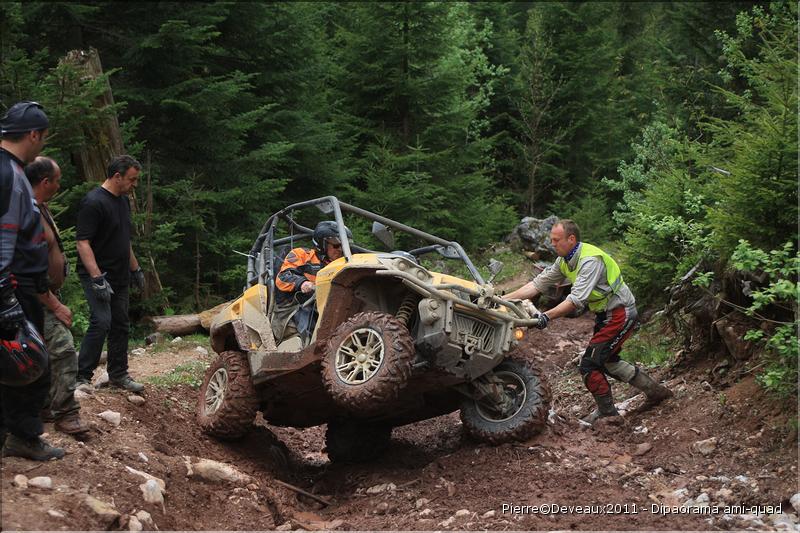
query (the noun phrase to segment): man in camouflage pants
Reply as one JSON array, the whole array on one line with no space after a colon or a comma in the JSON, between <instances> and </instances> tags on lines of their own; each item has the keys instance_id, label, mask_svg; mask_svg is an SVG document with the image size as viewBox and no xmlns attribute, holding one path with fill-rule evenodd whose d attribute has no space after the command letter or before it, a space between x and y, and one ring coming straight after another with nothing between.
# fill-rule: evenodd
<instances>
[{"instance_id":1,"label":"man in camouflage pants","mask_svg":"<svg viewBox=\"0 0 800 533\"><path fill-rule=\"evenodd\" d=\"M78 359L70 329L72 322L72 314L69 308L61 302L58 295L68 270L62 242L59 233L47 204L60 188L61 171L56 162L49 158L40 156L25 167L26 176L31 184L37 206L40 210L48 248L48 269L49 291L39 296L44 308L44 340L50 355L51 381L48 398L42 413L42 421L55 421L54 426L56 430L67 434L78 435L88 432L89 428L81 419L79 414L80 406L74 396L76 384Z\"/></svg>"}]
</instances>

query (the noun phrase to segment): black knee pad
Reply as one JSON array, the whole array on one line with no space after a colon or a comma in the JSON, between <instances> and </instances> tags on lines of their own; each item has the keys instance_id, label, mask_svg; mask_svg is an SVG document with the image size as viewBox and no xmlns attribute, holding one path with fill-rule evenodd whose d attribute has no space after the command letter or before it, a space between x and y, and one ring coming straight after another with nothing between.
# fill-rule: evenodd
<instances>
[{"instance_id":1,"label":"black knee pad","mask_svg":"<svg viewBox=\"0 0 800 533\"><path fill-rule=\"evenodd\" d=\"M579 372L585 381L586 377L591 371L596 370L603 371L602 367L598 365L595 361L593 356L594 348L590 347L586 349L586 350L580 361L579 366Z\"/></svg>"},{"instance_id":2,"label":"black knee pad","mask_svg":"<svg viewBox=\"0 0 800 533\"><path fill-rule=\"evenodd\" d=\"M608 342L599 344L592 348L592 359L599 368L603 369L606 362L608 362L610 357L612 356L612 351L610 346Z\"/></svg>"}]
</instances>

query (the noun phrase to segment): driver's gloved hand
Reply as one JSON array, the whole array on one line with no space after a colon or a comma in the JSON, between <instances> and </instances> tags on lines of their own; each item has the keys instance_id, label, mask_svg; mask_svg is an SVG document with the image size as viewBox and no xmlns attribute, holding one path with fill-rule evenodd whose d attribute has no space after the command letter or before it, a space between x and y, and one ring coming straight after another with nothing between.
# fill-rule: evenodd
<instances>
[{"instance_id":1,"label":"driver's gloved hand","mask_svg":"<svg viewBox=\"0 0 800 533\"><path fill-rule=\"evenodd\" d=\"M538 322L535 326L539 329L542 330L546 328L550 320L548 316L543 313L538 316Z\"/></svg>"},{"instance_id":2,"label":"driver's gloved hand","mask_svg":"<svg viewBox=\"0 0 800 533\"><path fill-rule=\"evenodd\" d=\"M105 278L106 274L103 273L99 276L91 278L91 287L97 299L102 302L110 302L111 296L115 293Z\"/></svg>"},{"instance_id":3,"label":"driver's gloved hand","mask_svg":"<svg viewBox=\"0 0 800 533\"><path fill-rule=\"evenodd\" d=\"M307 294L311 293L315 291L315 285L313 282L309 281L304 281L301 285L300 290L303 294Z\"/></svg>"},{"instance_id":4,"label":"driver's gloved hand","mask_svg":"<svg viewBox=\"0 0 800 533\"><path fill-rule=\"evenodd\" d=\"M0 329L7 330L15 330L23 322L25 317L24 312L14 293L16 286L16 281L10 272L0 276Z\"/></svg>"}]
</instances>

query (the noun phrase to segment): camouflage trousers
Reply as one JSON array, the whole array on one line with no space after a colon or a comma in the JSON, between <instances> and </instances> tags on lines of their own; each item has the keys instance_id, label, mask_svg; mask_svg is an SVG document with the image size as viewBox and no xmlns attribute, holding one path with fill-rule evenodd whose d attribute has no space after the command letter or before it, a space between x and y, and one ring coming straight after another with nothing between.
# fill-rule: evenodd
<instances>
[{"instance_id":1,"label":"camouflage trousers","mask_svg":"<svg viewBox=\"0 0 800 533\"><path fill-rule=\"evenodd\" d=\"M81 408L74 396L77 375L78 359L73 337L69 328L54 315L49 309L45 308L44 335L45 343L50 356L50 362L51 384L48 397L45 403L45 409L50 409L54 418L59 419L68 414L76 412Z\"/></svg>"}]
</instances>

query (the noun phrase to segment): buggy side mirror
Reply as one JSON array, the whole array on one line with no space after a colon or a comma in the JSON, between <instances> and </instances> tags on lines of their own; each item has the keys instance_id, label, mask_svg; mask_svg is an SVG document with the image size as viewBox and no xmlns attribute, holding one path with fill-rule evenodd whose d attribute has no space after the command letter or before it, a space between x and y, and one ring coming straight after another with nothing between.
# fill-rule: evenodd
<instances>
[{"instance_id":1,"label":"buggy side mirror","mask_svg":"<svg viewBox=\"0 0 800 533\"><path fill-rule=\"evenodd\" d=\"M435 249L439 254L448 259L459 259L461 257L456 249L452 246L446 246L437 245Z\"/></svg>"},{"instance_id":2,"label":"buggy side mirror","mask_svg":"<svg viewBox=\"0 0 800 533\"><path fill-rule=\"evenodd\" d=\"M324 201L315 205L320 211L326 215L330 216L334 214L334 210L333 203L329 201Z\"/></svg>"},{"instance_id":3,"label":"buggy side mirror","mask_svg":"<svg viewBox=\"0 0 800 533\"><path fill-rule=\"evenodd\" d=\"M489 263L488 268L491 275L487 281L487 283L491 283L495 278L502 270L505 264L501 261L496 260L492 258Z\"/></svg>"},{"instance_id":4,"label":"buggy side mirror","mask_svg":"<svg viewBox=\"0 0 800 533\"><path fill-rule=\"evenodd\" d=\"M394 242L394 237L391 229L387 226L377 221L373 221L372 228L372 234L383 244L389 249L393 249L395 247Z\"/></svg>"}]
</instances>

